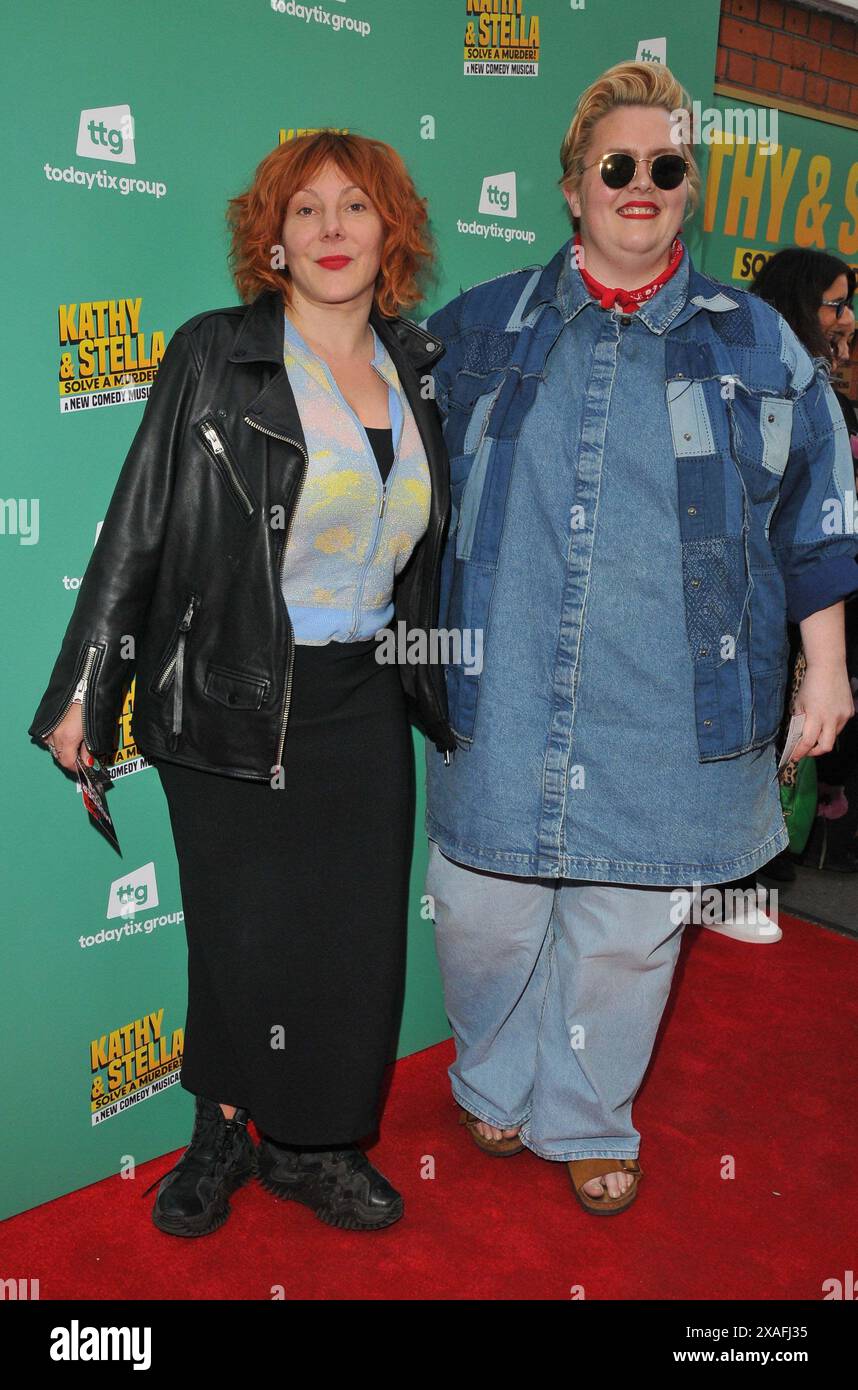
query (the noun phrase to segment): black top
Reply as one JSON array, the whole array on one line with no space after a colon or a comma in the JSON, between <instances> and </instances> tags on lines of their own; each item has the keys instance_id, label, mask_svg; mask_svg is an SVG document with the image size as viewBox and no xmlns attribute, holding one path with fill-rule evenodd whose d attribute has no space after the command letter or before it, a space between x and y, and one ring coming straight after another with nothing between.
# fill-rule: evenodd
<instances>
[{"instance_id":1,"label":"black top","mask_svg":"<svg viewBox=\"0 0 858 1390\"><path fill-rule=\"evenodd\" d=\"M394 453L391 427L364 427L376 459L384 483L387 479L393 462Z\"/></svg>"}]
</instances>

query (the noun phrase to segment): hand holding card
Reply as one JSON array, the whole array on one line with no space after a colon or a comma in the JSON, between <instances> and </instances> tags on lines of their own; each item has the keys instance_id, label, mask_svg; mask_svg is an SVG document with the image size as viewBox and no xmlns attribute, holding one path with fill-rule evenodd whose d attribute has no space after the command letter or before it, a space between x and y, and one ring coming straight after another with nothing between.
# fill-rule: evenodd
<instances>
[{"instance_id":1,"label":"hand holding card","mask_svg":"<svg viewBox=\"0 0 858 1390\"><path fill-rule=\"evenodd\" d=\"M91 766L87 765L78 754L75 763L83 803L92 823L109 841L119 853L121 853L112 818L106 804L106 793L112 784L109 772L94 758Z\"/></svg>"},{"instance_id":2,"label":"hand holding card","mask_svg":"<svg viewBox=\"0 0 858 1390\"><path fill-rule=\"evenodd\" d=\"M800 740L804 729L805 717L804 711L792 715L788 729L784 746L778 766L779 773L790 759L793 752Z\"/></svg>"}]
</instances>

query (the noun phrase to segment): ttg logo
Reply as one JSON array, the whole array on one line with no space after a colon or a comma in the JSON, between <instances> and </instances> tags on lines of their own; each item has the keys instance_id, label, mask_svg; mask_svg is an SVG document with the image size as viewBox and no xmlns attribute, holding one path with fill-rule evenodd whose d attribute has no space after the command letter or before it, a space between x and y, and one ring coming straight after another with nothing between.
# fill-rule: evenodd
<instances>
[{"instance_id":1,"label":"ttg logo","mask_svg":"<svg viewBox=\"0 0 858 1390\"><path fill-rule=\"evenodd\" d=\"M479 213L513 218L517 217L516 176L514 172L509 172L485 177L483 181L481 195L478 209Z\"/></svg>"},{"instance_id":2,"label":"ttg logo","mask_svg":"<svg viewBox=\"0 0 858 1390\"><path fill-rule=\"evenodd\" d=\"M108 107L81 110L76 150L77 155L84 157L136 164L133 117L127 104Z\"/></svg>"},{"instance_id":3,"label":"ttg logo","mask_svg":"<svg viewBox=\"0 0 858 1390\"><path fill-rule=\"evenodd\" d=\"M155 873L154 860L140 868L112 882L110 887L107 914L107 918L123 917L132 918L138 910L154 908L159 902Z\"/></svg>"},{"instance_id":4,"label":"ttg logo","mask_svg":"<svg viewBox=\"0 0 858 1390\"><path fill-rule=\"evenodd\" d=\"M645 40L640 40L637 46L636 61L666 65L667 61L666 44L666 37L661 37Z\"/></svg>"}]
</instances>

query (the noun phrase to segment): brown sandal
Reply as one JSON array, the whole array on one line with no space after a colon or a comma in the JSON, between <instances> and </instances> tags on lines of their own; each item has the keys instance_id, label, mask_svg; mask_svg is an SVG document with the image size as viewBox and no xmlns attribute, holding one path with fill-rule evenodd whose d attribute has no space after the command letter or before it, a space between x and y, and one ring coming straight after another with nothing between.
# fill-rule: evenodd
<instances>
[{"instance_id":1,"label":"brown sandal","mask_svg":"<svg viewBox=\"0 0 858 1390\"><path fill-rule=\"evenodd\" d=\"M575 1193L585 1210L598 1215L615 1214L627 1208L636 1198L642 1172L636 1159L611 1159L589 1158L566 1162ZM620 1171L627 1172L633 1175L633 1183L619 1198L610 1198L603 1182L603 1196L595 1197L582 1190L584 1185L592 1179Z\"/></svg>"},{"instance_id":2,"label":"brown sandal","mask_svg":"<svg viewBox=\"0 0 858 1390\"><path fill-rule=\"evenodd\" d=\"M466 1126L469 1133L476 1144L485 1152L495 1156L510 1156L524 1150L525 1146L517 1136L508 1137L496 1140L486 1139L476 1128L476 1124L481 1123L479 1119L460 1107L459 1123Z\"/></svg>"}]
</instances>

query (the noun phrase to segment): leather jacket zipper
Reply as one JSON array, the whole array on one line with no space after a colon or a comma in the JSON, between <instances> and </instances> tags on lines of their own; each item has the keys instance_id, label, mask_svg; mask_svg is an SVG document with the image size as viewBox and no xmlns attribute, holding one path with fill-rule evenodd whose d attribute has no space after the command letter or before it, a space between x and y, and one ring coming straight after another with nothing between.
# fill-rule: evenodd
<instances>
[{"instance_id":1,"label":"leather jacket zipper","mask_svg":"<svg viewBox=\"0 0 858 1390\"><path fill-rule=\"evenodd\" d=\"M159 690L164 688L170 671L174 669L174 681L172 726L169 742L170 749L175 751L181 732L182 724L184 651L187 633L190 627L197 599L193 594L180 624L176 651L167 666L158 683Z\"/></svg>"},{"instance_id":2,"label":"leather jacket zipper","mask_svg":"<svg viewBox=\"0 0 858 1390\"><path fill-rule=\"evenodd\" d=\"M160 675L155 683L155 688L159 693L163 693L169 684L177 662L178 644L178 639L182 629L182 624L188 616L196 602L196 596L192 595L191 600L180 622L175 643L171 644L172 648L171 655L164 665Z\"/></svg>"},{"instance_id":3,"label":"leather jacket zipper","mask_svg":"<svg viewBox=\"0 0 858 1390\"><path fill-rule=\"evenodd\" d=\"M81 679L74 693L77 694L79 689L82 696L81 703L81 716L84 740L88 748L92 748L88 734L87 719L87 695L89 679L99 648L90 644L88 651Z\"/></svg>"},{"instance_id":4,"label":"leather jacket zipper","mask_svg":"<svg viewBox=\"0 0 858 1390\"><path fill-rule=\"evenodd\" d=\"M39 736L42 737L55 729L68 712L75 696L79 694L83 696L81 702L81 715L84 739L87 746L92 752L92 746L88 735L87 718L87 692L89 679L95 659L99 652L99 646L88 644L82 675L76 680L74 689L68 703L62 708L59 716L52 724L41 730Z\"/></svg>"},{"instance_id":5,"label":"leather jacket zipper","mask_svg":"<svg viewBox=\"0 0 858 1390\"><path fill-rule=\"evenodd\" d=\"M206 417L199 425L198 429L207 449L212 455L217 465L223 469L228 483L231 487L242 509L249 518L253 513L253 503L241 481L224 442L211 419Z\"/></svg>"},{"instance_id":6,"label":"leather jacket zipper","mask_svg":"<svg viewBox=\"0 0 858 1390\"><path fill-rule=\"evenodd\" d=\"M270 430L258 424L245 415L244 420L254 428L267 435L291 444L301 452L304 462L299 487L288 523L280 555L278 571L279 590L289 626L290 646L280 728L279 741L274 767L277 772L282 768L282 756L291 697L295 647L294 629L282 593L282 581L285 556L295 514L307 474L309 462L307 451L297 440Z\"/></svg>"}]
</instances>

